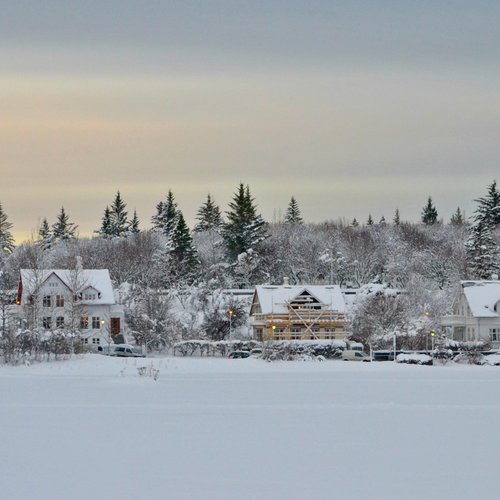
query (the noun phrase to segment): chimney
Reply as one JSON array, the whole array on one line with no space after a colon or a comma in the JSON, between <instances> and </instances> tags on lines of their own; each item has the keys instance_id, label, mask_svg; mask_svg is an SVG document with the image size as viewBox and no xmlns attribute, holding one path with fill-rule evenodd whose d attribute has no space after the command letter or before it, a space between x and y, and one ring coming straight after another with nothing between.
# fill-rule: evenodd
<instances>
[{"instance_id":1,"label":"chimney","mask_svg":"<svg viewBox=\"0 0 500 500\"><path fill-rule=\"evenodd\" d=\"M289 278L287 277L283 277L283 285L285 286L289 286Z\"/></svg>"}]
</instances>

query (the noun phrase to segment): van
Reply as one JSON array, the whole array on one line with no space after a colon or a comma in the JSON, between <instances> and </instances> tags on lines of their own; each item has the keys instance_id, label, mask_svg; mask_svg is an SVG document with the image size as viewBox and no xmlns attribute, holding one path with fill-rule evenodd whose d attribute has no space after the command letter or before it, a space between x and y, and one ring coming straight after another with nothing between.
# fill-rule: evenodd
<instances>
[{"instance_id":1,"label":"van","mask_svg":"<svg viewBox=\"0 0 500 500\"><path fill-rule=\"evenodd\" d=\"M343 350L341 358L345 361L355 361L370 362L371 360L370 358L365 352L357 350Z\"/></svg>"}]
</instances>

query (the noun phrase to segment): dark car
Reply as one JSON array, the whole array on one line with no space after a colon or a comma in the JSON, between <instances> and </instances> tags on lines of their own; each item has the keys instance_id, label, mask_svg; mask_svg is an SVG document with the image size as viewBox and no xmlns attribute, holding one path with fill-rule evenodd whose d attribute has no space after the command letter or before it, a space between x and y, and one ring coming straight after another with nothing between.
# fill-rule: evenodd
<instances>
[{"instance_id":1,"label":"dark car","mask_svg":"<svg viewBox=\"0 0 500 500\"><path fill-rule=\"evenodd\" d=\"M251 353L248 351L232 351L228 356L228 358L233 359L239 359L246 358L250 357Z\"/></svg>"}]
</instances>

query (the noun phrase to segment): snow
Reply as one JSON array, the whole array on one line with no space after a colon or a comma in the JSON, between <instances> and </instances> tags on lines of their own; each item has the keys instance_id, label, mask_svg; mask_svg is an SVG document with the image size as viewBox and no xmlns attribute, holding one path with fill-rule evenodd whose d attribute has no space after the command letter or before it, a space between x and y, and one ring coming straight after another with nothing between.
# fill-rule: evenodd
<instances>
[{"instance_id":1,"label":"snow","mask_svg":"<svg viewBox=\"0 0 500 500\"><path fill-rule=\"evenodd\" d=\"M0 442L1 498L20 500L146 499L204 500L291 499L446 499L495 498L499 440L498 428L500 367L445 364L431 367L390 363L352 363L339 361L270 363L256 359L157 358L126 360L90 355L72 360L16 367L0 366ZM137 367L152 365L161 372L158 381L137 375Z\"/></svg>"},{"instance_id":2,"label":"snow","mask_svg":"<svg viewBox=\"0 0 500 500\"><path fill-rule=\"evenodd\" d=\"M500 316L499 312L494 309L495 305L500 301L500 281L462 281L461 283L470 308L474 317L486 317L497 318Z\"/></svg>"}]
</instances>

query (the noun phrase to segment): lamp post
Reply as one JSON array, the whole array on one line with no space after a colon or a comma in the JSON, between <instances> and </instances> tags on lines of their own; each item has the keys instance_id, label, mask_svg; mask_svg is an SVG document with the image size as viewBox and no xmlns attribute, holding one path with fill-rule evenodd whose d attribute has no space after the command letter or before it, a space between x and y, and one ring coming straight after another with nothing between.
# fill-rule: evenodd
<instances>
[{"instance_id":1,"label":"lamp post","mask_svg":"<svg viewBox=\"0 0 500 500\"><path fill-rule=\"evenodd\" d=\"M228 310L229 320L229 340L231 340L232 330L232 317L234 313L235 312L231 309Z\"/></svg>"},{"instance_id":2,"label":"lamp post","mask_svg":"<svg viewBox=\"0 0 500 500\"><path fill-rule=\"evenodd\" d=\"M434 342L436 334L437 333L433 330L432 329L430 333L431 337L431 350L434 351Z\"/></svg>"}]
</instances>

